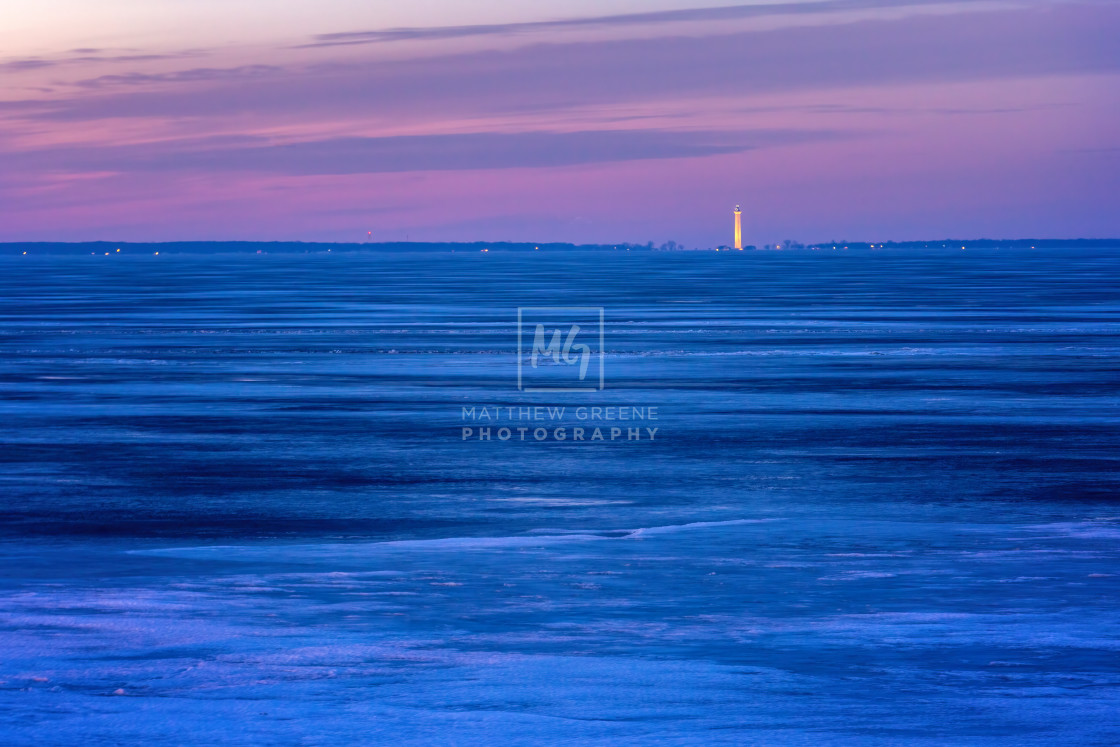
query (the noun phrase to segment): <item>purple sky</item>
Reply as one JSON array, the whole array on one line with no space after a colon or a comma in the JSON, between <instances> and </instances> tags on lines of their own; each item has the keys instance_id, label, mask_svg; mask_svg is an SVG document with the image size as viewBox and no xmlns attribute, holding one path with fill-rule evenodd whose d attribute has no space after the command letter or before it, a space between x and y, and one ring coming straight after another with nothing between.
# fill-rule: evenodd
<instances>
[{"instance_id":1,"label":"purple sky","mask_svg":"<svg viewBox=\"0 0 1120 747\"><path fill-rule=\"evenodd\" d=\"M407 11L348 0L327 1L315 15L295 0L103 0L17 0L0 42L0 240L292 239L358 241L370 230L376 240L666 241L705 247L730 242L731 207L743 204L746 241L1051 236L1120 237L1120 3L1112 1L961 2L832 0L710 7L694 2L461 2L420 0Z\"/></svg>"}]
</instances>

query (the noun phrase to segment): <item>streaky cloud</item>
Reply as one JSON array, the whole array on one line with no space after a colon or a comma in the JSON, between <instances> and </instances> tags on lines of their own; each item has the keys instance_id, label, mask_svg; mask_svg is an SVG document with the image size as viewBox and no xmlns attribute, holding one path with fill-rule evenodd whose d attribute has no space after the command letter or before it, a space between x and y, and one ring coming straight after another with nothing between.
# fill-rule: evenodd
<instances>
[{"instance_id":1,"label":"streaky cloud","mask_svg":"<svg viewBox=\"0 0 1120 747\"><path fill-rule=\"evenodd\" d=\"M205 82L259 78L284 74L286 72L283 67L271 65L256 64L225 68L197 68L166 73L136 73L103 75L95 78L78 81L76 85L87 88L96 88L117 85L132 86L164 83L195 82Z\"/></svg>"},{"instance_id":2,"label":"streaky cloud","mask_svg":"<svg viewBox=\"0 0 1120 747\"><path fill-rule=\"evenodd\" d=\"M58 61L36 58L26 58L0 63L0 72L6 72L10 73L41 69L55 66L60 63Z\"/></svg>"},{"instance_id":3,"label":"streaky cloud","mask_svg":"<svg viewBox=\"0 0 1120 747\"><path fill-rule=\"evenodd\" d=\"M165 54L145 53L106 55L100 49L71 49L71 56L63 56L50 58L34 57L23 58L0 62L0 72L14 72L30 71L78 64L105 63L111 64L145 62L183 59L200 55L202 52L196 50L190 52Z\"/></svg>"},{"instance_id":4,"label":"streaky cloud","mask_svg":"<svg viewBox=\"0 0 1120 747\"><path fill-rule=\"evenodd\" d=\"M377 44L406 41L434 41L473 37L517 34L526 32L706 21L736 20L776 15L836 13L846 11L906 6L939 5L960 5L962 1L940 0L812 0L805 2L787 2L710 7L524 22L447 26L393 28L380 30L339 32L316 35L311 42L298 46L304 48Z\"/></svg>"},{"instance_id":5,"label":"streaky cloud","mask_svg":"<svg viewBox=\"0 0 1120 747\"><path fill-rule=\"evenodd\" d=\"M556 167L584 164L652 159L691 158L735 153L764 147L838 138L844 134L830 131L764 130L738 132L645 130L603 130L571 132L501 132L381 137L343 137L275 144L259 137L247 136L137 144L99 148L61 147L13 154L4 159L17 168L40 171L141 172L252 172L313 175Z\"/></svg>"},{"instance_id":6,"label":"streaky cloud","mask_svg":"<svg viewBox=\"0 0 1120 747\"><path fill-rule=\"evenodd\" d=\"M212 68L161 75L103 77L82 91L38 100L1 102L0 109L30 120L76 122L110 118L178 117L219 118L234 112L264 117L291 116L301 111L348 119L366 116L470 116L512 113L522 116L587 106L611 106L624 102L702 97L742 97L789 92L1120 72L1120 52L1112 31L1120 26L1120 6L1072 3L1060 6L971 13L965 24L958 16L926 15L889 20L859 21L839 27L811 26L699 36L675 36L657 40L620 40L542 44L510 50L465 53L391 61L364 61L272 69L265 75L256 67ZM205 83L198 86L178 87L183 80ZM440 91L437 108L431 91Z\"/></svg>"}]
</instances>

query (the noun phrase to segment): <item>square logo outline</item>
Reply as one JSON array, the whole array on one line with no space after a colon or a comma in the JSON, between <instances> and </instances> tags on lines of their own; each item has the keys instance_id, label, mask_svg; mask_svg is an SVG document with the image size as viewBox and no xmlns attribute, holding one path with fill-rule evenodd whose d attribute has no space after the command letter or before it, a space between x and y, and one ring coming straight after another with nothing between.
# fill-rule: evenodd
<instances>
[{"instance_id":1,"label":"square logo outline","mask_svg":"<svg viewBox=\"0 0 1120 747\"><path fill-rule=\"evenodd\" d=\"M519 307L517 309L517 333L518 337L517 358L517 378L518 390L525 392L587 392L602 391L605 387L605 307L550 306L534 307ZM598 387L593 386L573 387L524 387L522 372L523 366L523 311L562 312L598 312L599 334L599 347L598 351L599 367L599 378Z\"/></svg>"}]
</instances>

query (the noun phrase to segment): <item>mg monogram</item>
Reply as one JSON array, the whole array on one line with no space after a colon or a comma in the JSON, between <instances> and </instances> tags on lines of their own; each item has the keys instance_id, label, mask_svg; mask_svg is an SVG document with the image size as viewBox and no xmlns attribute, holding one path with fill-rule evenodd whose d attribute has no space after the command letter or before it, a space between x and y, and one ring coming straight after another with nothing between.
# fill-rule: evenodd
<instances>
[{"instance_id":1,"label":"mg monogram","mask_svg":"<svg viewBox=\"0 0 1120 747\"><path fill-rule=\"evenodd\" d=\"M518 307L518 388L524 391L596 391L604 388L604 309L600 307ZM599 378L595 383L592 362L598 358ZM531 340L531 347L524 346Z\"/></svg>"}]
</instances>

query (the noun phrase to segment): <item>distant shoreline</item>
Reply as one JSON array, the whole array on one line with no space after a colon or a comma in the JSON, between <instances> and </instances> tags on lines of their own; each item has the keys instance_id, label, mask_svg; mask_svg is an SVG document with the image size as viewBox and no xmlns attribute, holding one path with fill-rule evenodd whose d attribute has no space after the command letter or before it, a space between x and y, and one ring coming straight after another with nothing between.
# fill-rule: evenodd
<instances>
[{"instance_id":1,"label":"distant shoreline","mask_svg":"<svg viewBox=\"0 0 1120 747\"><path fill-rule=\"evenodd\" d=\"M167 242L97 242L0 242L0 256L29 254L78 255L127 253L210 254L275 254L377 252L397 254L458 252L475 253L484 251L505 252L567 252L584 251L607 252L628 251L661 252L735 251L727 246L691 248L671 242L658 246L651 243L588 244L507 242L392 242L362 243L279 241L189 241ZM862 250L897 249L1075 249L1120 248L1120 238L1112 239L950 239L915 241L856 242L847 241L806 244L787 242L762 247L748 246L743 251Z\"/></svg>"}]
</instances>

